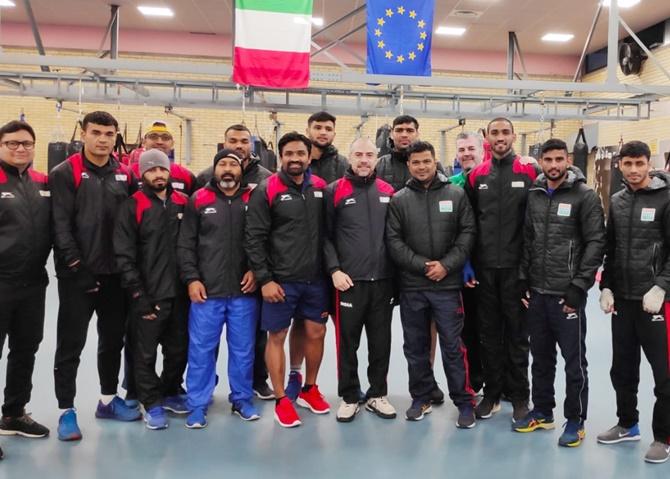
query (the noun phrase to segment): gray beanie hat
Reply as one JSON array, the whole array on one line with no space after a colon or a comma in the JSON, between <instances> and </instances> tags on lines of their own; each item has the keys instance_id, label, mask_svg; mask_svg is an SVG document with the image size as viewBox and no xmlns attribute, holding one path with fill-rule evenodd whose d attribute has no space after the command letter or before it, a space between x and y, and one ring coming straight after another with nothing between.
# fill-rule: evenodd
<instances>
[{"instance_id":1,"label":"gray beanie hat","mask_svg":"<svg viewBox=\"0 0 670 479\"><path fill-rule=\"evenodd\" d=\"M142 153L139 159L139 166L140 176L142 177L145 172L155 167L161 167L169 171L170 169L170 161L167 155L161 150L155 148Z\"/></svg>"}]
</instances>

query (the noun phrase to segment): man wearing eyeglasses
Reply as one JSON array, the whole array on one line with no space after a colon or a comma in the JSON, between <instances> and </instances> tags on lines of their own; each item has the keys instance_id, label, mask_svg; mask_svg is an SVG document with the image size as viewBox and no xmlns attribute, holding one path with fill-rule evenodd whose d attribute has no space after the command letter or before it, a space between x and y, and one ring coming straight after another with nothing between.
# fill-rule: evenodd
<instances>
[{"instance_id":1,"label":"man wearing eyeglasses","mask_svg":"<svg viewBox=\"0 0 670 479\"><path fill-rule=\"evenodd\" d=\"M43 336L46 288L48 281L45 265L51 248L50 218L51 202L46 176L31 169L34 157L35 133L31 126L24 122L12 121L0 128L0 224L0 319L0 355L7 336L9 349L2 415L0 422L0 435L20 435L26 437L43 437L49 435L49 429L33 420L25 411L25 405L29 402L32 388L32 376L36 353Z\"/></svg>"}]
</instances>

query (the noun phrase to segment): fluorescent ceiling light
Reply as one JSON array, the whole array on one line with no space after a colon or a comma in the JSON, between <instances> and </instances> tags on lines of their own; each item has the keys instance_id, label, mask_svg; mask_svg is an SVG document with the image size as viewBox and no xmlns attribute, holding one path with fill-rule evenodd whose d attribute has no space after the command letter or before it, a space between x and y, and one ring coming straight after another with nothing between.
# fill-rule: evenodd
<instances>
[{"instance_id":1,"label":"fluorescent ceiling light","mask_svg":"<svg viewBox=\"0 0 670 479\"><path fill-rule=\"evenodd\" d=\"M171 8L163 7L139 6L138 5L138 10L143 14L147 16L173 17L174 13Z\"/></svg>"},{"instance_id":2,"label":"fluorescent ceiling light","mask_svg":"<svg viewBox=\"0 0 670 479\"><path fill-rule=\"evenodd\" d=\"M434 33L439 35L458 36L462 36L465 32L467 28L461 27L454 27L442 26L438 26Z\"/></svg>"},{"instance_id":3,"label":"fluorescent ceiling light","mask_svg":"<svg viewBox=\"0 0 670 479\"><path fill-rule=\"evenodd\" d=\"M311 23L316 26L323 26L324 22L323 18L321 17L311 17ZM307 24L307 20L303 17L294 17L294 22L300 24Z\"/></svg>"},{"instance_id":4,"label":"fluorescent ceiling light","mask_svg":"<svg viewBox=\"0 0 670 479\"><path fill-rule=\"evenodd\" d=\"M619 8L630 8L638 4L642 0L618 0L618 4ZM603 0L602 4L606 7L609 7L611 3L611 0Z\"/></svg>"},{"instance_id":5,"label":"fluorescent ceiling light","mask_svg":"<svg viewBox=\"0 0 670 479\"><path fill-rule=\"evenodd\" d=\"M15 3L9 0L0 0L0 7L15 7Z\"/></svg>"},{"instance_id":6,"label":"fluorescent ceiling light","mask_svg":"<svg viewBox=\"0 0 670 479\"><path fill-rule=\"evenodd\" d=\"M559 42L563 43L572 40L575 36L572 34L558 33L546 33L542 38L543 41L550 42Z\"/></svg>"}]
</instances>

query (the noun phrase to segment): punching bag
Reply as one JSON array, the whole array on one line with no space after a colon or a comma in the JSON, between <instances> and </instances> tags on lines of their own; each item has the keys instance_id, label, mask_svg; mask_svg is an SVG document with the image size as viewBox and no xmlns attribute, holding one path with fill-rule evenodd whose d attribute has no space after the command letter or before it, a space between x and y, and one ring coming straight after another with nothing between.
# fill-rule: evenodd
<instances>
[{"instance_id":1,"label":"punching bag","mask_svg":"<svg viewBox=\"0 0 670 479\"><path fill-rule=\"evenodd\" d=\"M581 170L585 178L587 177L587 160L589 151L585 136L584 129L580 128L573 147L573 165Z\"/></svg>"},{"instance_id":2,"label":"punching bag","mask_svg":"<svg viewBox=\"0 0 670 479\"><path fill-rule=\"evenodd\" d=\"M48 173L56 166L64 161L67 157L68 142L50 142L48 145L47 164L48 162Z\"/></svg>"},{"instance_id":3,"label":"punching bag","mask_svg":"<svg viewBox=\"0 0 670 479\"><path fill-rule=\"evenodd\" d=\"M391 153L392 149L392 141L390 138L391 128L387 123L378 128L376 135L376 144L378 151L378 157Z\"/></svg>"}]
</instances>

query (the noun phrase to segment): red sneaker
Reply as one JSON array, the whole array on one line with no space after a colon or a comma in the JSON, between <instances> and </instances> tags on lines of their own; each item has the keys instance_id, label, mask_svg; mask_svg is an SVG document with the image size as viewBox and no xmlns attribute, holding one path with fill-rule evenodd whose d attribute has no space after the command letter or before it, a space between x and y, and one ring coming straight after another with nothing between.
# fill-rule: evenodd
<instances>
[{"instance_id":1,"label":"red sneaker","mask_svg":"<svg viewBox=\"0 0 670 479\"><path fill-rule=\"evenodd\" d=\"M290 428L299 426L301 423L300 419L291 401L288 397L283 397L275 407L275 412L274 416L277 422L283 427Z\"/></svg>"},{"instance_id":2,"label":"red sneaker","mask_svg":"<svg viewBox=\"0 0 670 479\"><path fill-rule=\"evenodd\" d=\"M314 414L325 414L330 412L330 405L325 401L324 397L320 392L317 385L314 385L306 392L301 391L296 402L299 406L310 409Z\"/></svg>"}]
</instances>

